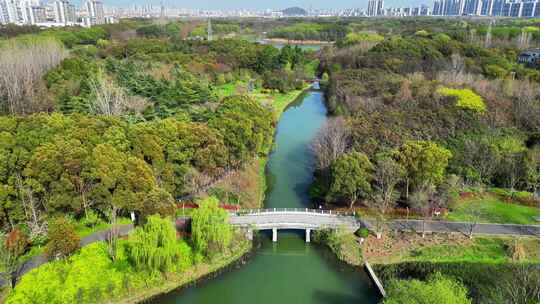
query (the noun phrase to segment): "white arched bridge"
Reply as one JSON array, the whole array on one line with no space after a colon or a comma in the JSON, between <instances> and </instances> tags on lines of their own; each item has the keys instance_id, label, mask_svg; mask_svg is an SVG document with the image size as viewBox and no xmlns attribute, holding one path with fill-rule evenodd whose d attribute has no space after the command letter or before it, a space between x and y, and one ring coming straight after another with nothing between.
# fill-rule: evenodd
<instances>
[{"instance_id":1,"label":"white arched bridge","mask_svg":"<svg viewBox=\"0 0 540 304\"><path fill-rule=\"evenodd\" d=\"M273 230L272 241L277 242L277 231L280 229L298 229L306 231L306 242L310 242L310 230L333 229L342 228L354 231L363 225L353 214L349 213L325 210L297 208L274 208L267 209L243 210L231 213L230 222L233 226L246 228L250 231L255 230Z\"/></svg>"}]
</instances>

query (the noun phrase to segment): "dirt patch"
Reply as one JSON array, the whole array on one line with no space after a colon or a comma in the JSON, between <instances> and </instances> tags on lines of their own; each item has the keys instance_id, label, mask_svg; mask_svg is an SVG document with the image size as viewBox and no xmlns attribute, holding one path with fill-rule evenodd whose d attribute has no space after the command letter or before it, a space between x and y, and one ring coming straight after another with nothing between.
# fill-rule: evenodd
<instances>
[{"instance_id":1,"label":"dirt patch","mask_svg":"<svg viewBox=\"0 0 540 304\"><path fill-rule=\"evenodd\" d=\"M363 254L364 258L373 263L385 264L394 262L405 256L410 252L416 249L441 245L454 245L465 246L473 244L473 240L461 234L428 234L424 239L418 233L402 232L390 232L385 234L379 240L374 236L369 236L364 243L363 248Z\"/></svg>"}]
</instances>

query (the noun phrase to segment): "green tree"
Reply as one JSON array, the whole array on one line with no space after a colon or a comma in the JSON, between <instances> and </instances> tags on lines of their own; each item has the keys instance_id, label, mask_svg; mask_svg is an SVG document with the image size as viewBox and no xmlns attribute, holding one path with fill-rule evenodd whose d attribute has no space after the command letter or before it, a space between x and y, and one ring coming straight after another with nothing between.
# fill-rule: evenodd
<instances>
[{"instance_id":1,"label":"green tree","mask_svg":"<svg viewBox=\"0 0 540 304\"><path fill-rule=\"evenodd\" d=\"M396 280L390 281L387 291L387 296L383 303L386 304L471 304L472 302L467 296L468 291L462 284L454 280L444 277L439 274L435 274L425 282L414 279L410 280Z\"/></svg>"},{"instance_id":2,"label":"green tree","mask_svg":"<svg viewBox=\"0 0 540 304\"><path fill-rule=\"evenodd\" d=\"M329 193L330 197L334 199L346 198L349 202L349 207L352 209L358 198L367 197L371 191L371 182L373 178L373 165L365 154L357 152L350 152L352 153L345 154L336 159L331 166L330 170L331 178Z\"/></svg>"},{"instance_id":3,"label":"green tree","mask_svg":"<svg viewBox=\"0 0 540 304\"><path fill-rule=\"evenodd\" d=\"M142 270L166 272L173 271L181 259L189 259L192 257L186 256L181 256L180 247L172 221L167 218L163 219L156 215L148 217L147 223L144 226L137 228L129 239L128 250L129 257L135 267Z\"/></svg>"},{"instance_id":4,"label":"green tree","mask_svg":"<svg viewBox=\"0 0 540 304\"><path fill-rule=\"evenodd\" d=\"M453 156L450 151L430 141L406 141L394 154L397 161L406 171L406 198L409 194L409 189L411 186L415 189L431 185L435 186L441 183L444 179L445 173L449 160Z\"/></svg>"},{"instance_id":5,"label":"green tree","mask_svg":"<svg viewBox=\"0 0 540 304\"><path fill-rule=\"evenodd\" d=\"M199 202L199 207L192 213L192 237L196 253L201 254L207 257L211 258L228 248L232 240L233 232L232 228L228 221L229 215L227 211L219 207L219 200L213 196Z\"/></svg>"}]
</instances>

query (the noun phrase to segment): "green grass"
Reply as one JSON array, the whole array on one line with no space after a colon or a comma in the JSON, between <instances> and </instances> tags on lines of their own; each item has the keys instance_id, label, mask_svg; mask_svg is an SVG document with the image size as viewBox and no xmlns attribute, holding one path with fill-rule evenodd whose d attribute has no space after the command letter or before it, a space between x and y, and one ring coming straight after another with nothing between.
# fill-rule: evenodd
<instances>
[{"instance_id":1,"label":"green grass","mask_svg":"<svg viewBox=\"0 0 540 304\"><path fill-rule=\"evenodd\" d=\"M473 221L490 223L513 224L535 224L540 225L540 222L535 221L533 217L540 217L540 208L526 206L504 202L494 197L489 197L487 198L471 200L459 203L448 215L447 219L451 221Z\"/></svg>"},{"instance_id":2,"label":"green grass","mask_svg":"<svg viewBox=\"0 0 540 304\"><path fill-rule=\"evenodd\" d=\"M216 87L216 92L219 98L221 99L228 96L234 95L236 89L237 83L226 83L228 84L221 85Z\"/></svg>"},{"instance_id":3,"label":"green grass","mask_svg":"<svg viewBox=\"0 0 540 304\"><path fill-rule=\"evenodd\" d=\"M461 245L442 245L419 248L411 251L404 260L438 262L465 262L488 263L502 263L507 262L509 258L507 253L505 240L498 238L474 238L474 244L465 246Z\"/></svg>"},{"instance_id":4,"label":"green grass","mask_svg":"<svg viewBox=\"0 0 540 304\"><path fill-rule=\"evenodd\" d=\"M101 222L93 227L89 227L85 225L81 222L78 221L74 223L76 233L78 234L80 238L83 238L96 232L106 230L110 228L111 226L109 223ZM131 220L127 218L119 218L118 220L118 224L127 224L131 223Z\"/></svg>"}]
</instances>

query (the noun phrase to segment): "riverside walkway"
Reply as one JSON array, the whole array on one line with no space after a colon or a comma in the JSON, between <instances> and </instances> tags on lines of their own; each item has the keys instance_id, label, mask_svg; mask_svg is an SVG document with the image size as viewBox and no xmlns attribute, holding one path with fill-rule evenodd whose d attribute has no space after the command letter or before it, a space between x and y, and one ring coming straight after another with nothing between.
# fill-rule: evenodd
<instances>
[{"instance_id":1,"label":"riverside walkway","mask_svg":"<svg viewBox=\"0 0 540 304\"><path fill-rule=\"evenodd\" d=\"M373 220L356 218L352 213L315 209L289 209L278 208L274 209L241 210L230 213L229 221L233 226L245 228L249 231L258 230L273 230L273 242L277 241L277 230L282 229L298 229L306 231L306 242L310 242L310 234L311 230L344 228L353 231L361 227L365 227L373 231L375 226ZM455 222L439 221L425 221L425 233L460 233L468 235L472 229L472 234L478 235L520 236L540 237L540 225L501 224L487 223ZM391 230L422 232L424 225L422 220L410 220L400 219L386 222ZM16 273L17 278L48 261L45 255L38 255L25 262ZM81 247L94 242L106 240L110 230L105 230L90 235L81 239ZM126 236L135 228L131 223L117 226L118 236ZM6 283L0 279L0 287Z\"/></svg>"}]
</instances>

